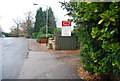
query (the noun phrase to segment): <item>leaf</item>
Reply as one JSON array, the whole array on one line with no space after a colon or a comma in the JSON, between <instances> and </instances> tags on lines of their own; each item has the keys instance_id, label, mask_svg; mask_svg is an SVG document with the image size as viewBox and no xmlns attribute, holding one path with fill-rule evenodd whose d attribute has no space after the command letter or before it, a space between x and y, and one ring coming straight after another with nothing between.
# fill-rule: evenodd
<instances>
[{"instance_id":1,"label":"leaf","mask_svg":"<svg viewBox=\"0 0 120 81\"><path fill-rule=\"evenodd\" d=\"M97 27L93 27L92 30L91 34L92 38L95 38L97 35L99 31Z\"/></svg>"},{"instance_id":2,"label":"leaf","mask_svg":"<svg viewBox=\"0 0 120 81\"><path fill-rule=\"evenodd\" d=\"M110 20L111 21L115 21L115 18L111 17Z\"/></svg>"},{"instance_id":3,"label":"leaf","mask_svg":"<svg viewBox=\"0 0 120 81\"><path fill-rule=\"evenodd\" d=\"M82 15L78 14L75 16L79 16L78 17Z\"/></svg>"},{"instance_id":4,"label":"leaf","mask_svg":"<svg viewBox=\"0 0 120 81\"><path fill-rule=\"evenodd\" d=\"M95 8L94 12L98 12L97 8L96 10Z\"/></svg>"},{"instance_id":5,"label":"leaf","mask_svg":"<svg viewBox=\"0 0 120 81\"><path fill-rule=\"evenodd\" d=\"M94 60L94 62L97 62L97 60Z\"/></svg>"},{"instance_id":6,"label":"leaf","mask_svg":"<svg viewBox=\"0 0 120 81\"><path fill-rule=\"evenodd\" d=\"M88 2L85 4L89 4L93 2Z\"/></svg>"},{"instance_id":7,"label":"leaf","mask_svg":"<svg viewBox=\"0 0 120 81\"><path fill-rule=\"evenodd\" d=\"M104 18L106 14L100 14L99 16L102 18Z\"/></svg>"},{"instance_id":8,"label":"leaf","mask_svg":"<svg viewBox=\"0 0 120 81\"><path fill-rule=\"evenodd\" d=\"M105 33L100 37L108 37L109 39L110 35L109 33Z\"/></svg>"},{"instance_id":9,"label":"leaf","mask_svg":"<svg viewBox=\"0 0 120 81\"><path fill-rule=\"evenodd\" d=\"M108 21L103 25L108 26L110 25L110 21Z\"/></svg>"},{"instance_id":10,"label":"leaf","mask_svg":"<svg viewBox=\"0 0 120 81\"><path fill-rule=\"evenodd\" d=\"M110 35L114 33L116 31L114 30L110 32Z\"/></svg>"},{"instance_id":11,"label":"leaf","mask_svg":"<svg viewBox=\"0 0 120 81\"><path fill-rule=\"evenodd\" d=\"M102 23L104 19L102 19L97 23L100 24Z\"/></svg>"}]
</instances>

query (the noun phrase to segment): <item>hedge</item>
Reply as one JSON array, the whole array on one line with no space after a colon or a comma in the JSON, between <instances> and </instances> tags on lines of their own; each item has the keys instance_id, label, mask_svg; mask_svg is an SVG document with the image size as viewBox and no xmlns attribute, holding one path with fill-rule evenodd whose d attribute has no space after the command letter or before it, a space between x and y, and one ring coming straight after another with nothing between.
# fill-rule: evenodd
<instances>
[{"instance_id":1,"label":"hedge","mask_svg":"<svg viewBox=\"0 0 120 81\"><path fill-rule=\"evenodd\" d=\"M39 37L38 35L37 42L40 42L41 39L46 38L46 34L41 34ZM54 38L54 34L47 34L47 38Z\"/></svg>"},{"instance_id":2,"label":"hedge","mask_svg":"<svg viewBox=\"0 0 120 81\"><path fill-rule=\"evenodd\" d=\"M32 36L32 38L37 38L38 34L39 33L33 33Z\"/></svg>"},{"instance_id":3,"label":"hedge","mask_svg":"<svg viewBox=\"0 0 120 81\"><path fill-rule=\"evenodd\" d=\"M120 2L82 2L71 2L69 3L62 3L62 6L68 11L68 15L73 17L74 18L70 20L72 21L76 24L75 28L79 31L77 34L79 38L79 39L82 43L82 48L80 54L81 55L83 64L85 65L84 70L88 71L91 74L101 74L110 75L108 74L115 75L120 74L120 26L120 14L119 16L120 10Z\"/></svg>"}]
</instances>

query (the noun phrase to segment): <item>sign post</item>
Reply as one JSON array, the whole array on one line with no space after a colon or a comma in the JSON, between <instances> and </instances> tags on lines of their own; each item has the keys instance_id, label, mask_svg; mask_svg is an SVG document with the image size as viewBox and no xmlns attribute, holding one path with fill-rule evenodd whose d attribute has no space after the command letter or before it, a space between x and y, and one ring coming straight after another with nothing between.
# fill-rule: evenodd
<instances>
[{"instance_id":1,"label":"sign post","mask_svg":"<svg viewBox=\"0 0 120 81\"><path fill-rule=\"evenodd\" d=\"M71 36L71 21L62 21L62 36Z\"/></svg>"}]
</instances>

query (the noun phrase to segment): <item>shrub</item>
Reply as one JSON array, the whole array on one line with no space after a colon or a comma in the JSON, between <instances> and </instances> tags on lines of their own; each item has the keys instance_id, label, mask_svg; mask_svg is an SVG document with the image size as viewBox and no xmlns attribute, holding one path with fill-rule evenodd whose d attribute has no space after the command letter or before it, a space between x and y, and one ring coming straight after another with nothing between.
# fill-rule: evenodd
<instances>
[{"instance_id":1,"label":"shrub","mask_svg":"<svg viewBox=\"0 0 120 81\"><path fill-rule=\"evenodd\" d=\"M26 37L26 35L19 35L19 37Z\"/></svg>"},{"instance_id":2,"label":"shrub","mask_svg":"<svg viewBox=\"0 0 120 81\"><path fill-rule=\"evenodd\" d=\"M46 27L44 27L40 28L40 30L41 34L45 34L46 32Z\"/></svg>"},{"instance_id":3,"label":"shrub","mask_svg":"<svg viewBox=\"0 0 120 81\"><path fill-rule=\"evenodd\" d=\"M41 42L39 41L44 38L46 39L46 34L41 34L39 37L38 35L37 42ZM53 38L54 36L54 34L47 34L47 38Z\"/></svg>"},{"instance_id":4,"label":"shrub","mask_svg":"<svg viewBox=\"0 0 120 81\"><path fill-rule=\"evenodd\" d=\"M27 35L26 38L31 38L31 37Z\"/></svg>"},{"instance_id":5,"label":"shrub","mask_svg":"<svg viewBox=\"0 0 120 81\"><path fill-rule=\"evenodd\" d=\"M5 35L5 37L17 37L17 35L10 33L2 32L3 35Z\"/></svg>"},{"instance_id":6,"label":"shrub","mask_svg":"<svg viewBox=\"0 0 120 81\"><path fill-rule=\"evenodd\" d=\"M36 42L40 43L41 38L39 36L36 41Z\"/></svg>"},{"instance_id":7,"label":"shrub","mask_svg":"<svg viewBox=\"0 0 120 81\"><path fill-rule=\"evenodd\" d=\"M80 41L78 39L77 32L73 30L71 33L71 37L72 36L76 37L77 42L76 40L77 49L80 49Z\"/></svg>"},{"instance_id":8,"label":"shrub","mask_svg":"<svg viewBox=\"0 0 120 81\"><path fill-rule=\"evenodd\" d=\"M110 75L108 74L113 74L115 75L120 73L120 26L120 17L119 12L120 14L120 8L119 6L120 2L107 2L109 3L101 2L102 3L96 2L74 2L70 3L62 3L63 7L64 5L65 7L69 13L67 14L73 17L74 18L70 20L76 23L76 29L81 32L78 32L77 34L79 38L79 39L82 43L82 50L80 54L82 57L82 62L83 62L85 66L84 69L90 72L90 74L105 74Z\"/></svg>"},{"instance_id":9,"label":"shrub","mask_svg":"<svg viewBox=\"0 0 120 81\"><path fill-rule=\"evenodd\" d=\"M33 36L31 37L36 39L38 35L38 33L34 33L31 35Z\"/></svg>"},{"instance_id":10,"label":"shrub","mask_svg":"<svg viewBox=\"0 0 120 81\"><path fill-rule=\"evenodd\" d=\"M55 27L54 32L56 32L60 33L61 32L61 28L56 28Z\"/></svg>"},{"instance_id":11,"label":"shrub","mask_svg":"<svg viewBox=\"0 0 120 81\"><path fill-rule=\"evenodd\" d=\"M47 38L53 38L54 36L54 34L47 34ZM41 33L40 38L46 38L46 34L42 34Z\"/></svg>"},{"instance_id":12,"label":"shrub","mask_svg":"<svg viewBox=\"0 0 120 81\"><path fill-rule=\"evenodd\" d=\"M54 33L55 36L61 36L61 28L55 28Z\"/></svg>"},{"instance_id":13,"label":"shrub","mask_svg":"<svg viewBox=\"0 0 120 81\"><path fill-rule=\"evenodd\" d=\"M40 37L41 39L46 38L46 34L41 34Z\"/></svg>"}]
</instances>

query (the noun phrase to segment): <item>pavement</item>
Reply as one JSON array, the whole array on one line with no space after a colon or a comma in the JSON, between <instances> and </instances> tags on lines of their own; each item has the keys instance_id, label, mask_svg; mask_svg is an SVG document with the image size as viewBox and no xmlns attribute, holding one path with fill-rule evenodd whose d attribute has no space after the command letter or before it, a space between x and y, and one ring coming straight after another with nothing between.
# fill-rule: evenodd
<instances>
[{"instance_id":1,"label":"pavement","mask_svg":"<svg viewBox=\"0 0 120 81\"><path fill-rule=\"evenodd\" d=\"M18 77L18 79L80 79L75 71L76 68L71 65L71 64L75 64L72 59L73 58L69 56L71 55L64 55L62 51L61 54L54 54L57 53L61 53L59 52L55 52L51 51L46 48L45 44L41 44L34 42L37 40L30 39L29 42L29 51L24 62L24 64ZM76 60L78 62L80 60L78 56ZM69 58L69 62L68 64L68 60Z\"/></svg>"}]
</instances>

